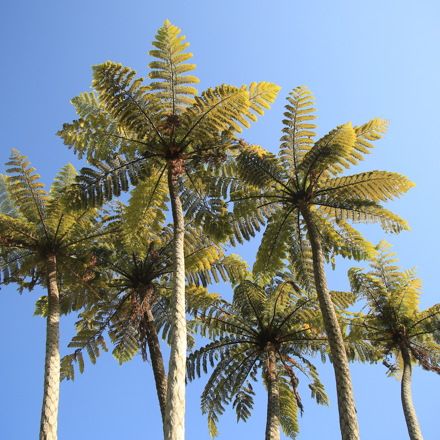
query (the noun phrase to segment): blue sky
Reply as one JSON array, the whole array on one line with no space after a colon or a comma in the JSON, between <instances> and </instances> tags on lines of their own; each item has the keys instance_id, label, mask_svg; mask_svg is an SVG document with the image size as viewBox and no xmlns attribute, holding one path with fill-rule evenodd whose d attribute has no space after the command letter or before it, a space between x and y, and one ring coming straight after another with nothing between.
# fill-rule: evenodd
<instances>
[{"instance_id":1,"label":"blue sky","mask_svg":"<svg viewBox=\"0 0 440 440\"><path fill-rule=\"evenodd\" d=\"M47 186L65 163L83 166L55 134L64 123L76 118L70 99L91 87L91 65L111 60L136 69L140 76L148 76L148 55L154 35L166 19L183 30L193 52L199 91L222 83L238 85L267 80L283 87L274 106L242 137L274 152L278 150L285 96L296 86L305 85L315 94L320 135L349 120L357 126L377 116L391 120L388 133L356 171L380 169L399 172L410 177L418 185L403 198L387 206L407 220L413 231L385 238L393 244L403 268L417 267L424 286L421 302L421 309L440 301L437 282L439 237L437 224L439 196L435 186L440 156L435 132L438 125L440 4L436 1L309 1L180 1L154 2L135 0L43 1L17 1L2 4L0 18L2 49L0 80L2 86L0 164L7 162L12 147L27 155ZM59 438L65 440L82 439L161 438L161 422L150 365L138 358L120 368L109 352L104 354L95 366L86 365L86 371L73 382L62 383L59 417ZM0 291L1 364L0 437L9 440L35 439L38 431L43 384L45 321L32 315L34 302L42 292L37 290L19 296L12 285ZM400 401L399 382L386 377L384 366L353 365L352 374L362 439L407 438ZM340 438L332 368L327 364L319 368L332 404L330 408L317 406L309 397L305 378L301 389L305 406L299 439ZM413 399L425 440L437 439L439 376L416 369L413 376ZM262 387L251 420L236 425L234 412L228 410L219 423L220 439L263 437L266 412L266 397ZM203 386L203 380L188 385L187 404L187 439L194 440L209 439L206 422L200 411L199 399ZM329 276L330 289L347 289L346 273L351 262L341 261ZM74 316L62 320L62 355L69 352L66 346L73 334ZM377 244L384 236L376 225L361 228L367 238ZM250 263L258 244L256 240L238 251ZM212 289L228 297L230 291L223 286Z\"/></svg>"}]
</instances>

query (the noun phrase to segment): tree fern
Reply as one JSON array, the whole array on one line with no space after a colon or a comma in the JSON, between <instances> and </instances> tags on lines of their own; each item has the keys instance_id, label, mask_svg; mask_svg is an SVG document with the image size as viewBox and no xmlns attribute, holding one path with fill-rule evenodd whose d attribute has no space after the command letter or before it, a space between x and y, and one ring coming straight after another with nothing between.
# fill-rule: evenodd
<instances>
[{"instance_id":1,"label":"tree fern","mask_svg":"<svg viewBox=\"0 0 440 440\"><path fill-rule=\"evenodd\" d=\"M21 156L18 151L12 150L10 161L6 164L9 177L2 176L0 187L0 241L2 284L18 283L20 293L23 289L32 290L36 284L44 285L49 295L43 300L37 301L37 310L47 317L47 330L44 392L40 431L40 437L56 438L60 367L59 362L59 312L66 312L83 307L86 302L84 291L92 289L93 279L89 275L89 269L94 263L90 250L91 243L97 242L110 232L106 227L105 222L100 222L95 208L74 213L63 201L64 190L72 181L76 172L70 164L64 167L57 176L49 193L44 190L44 186L26 156ZM90 354L94 351L89 346ZM62 290L60 295L59 289L61 285Z\"/></svg>"},{"instance_id":2,"label":"tree fern","mask_svg":"<svg viewBox=\"0 0 440 440\"><path fill-rule=\"evenodd\" d=\"M309 332L312 327L321 335L319 320L313 299L305 300L301 290L294 282L283 282L272 280L272 284L263 287L249 280L242 281L234 290L234 298L232 304L220 299L207 303L197 312L196 319L200 334L215 340L190 354L188 361L188 376L190 380L208 371L209 366L215 367L203 391L201 406L202 412L208 415L208 424L211 436L216 437L218 417L225 411L225 405L232 403L237 415L237 420L247 420L253 405L253 391L249 380L256 381L259 370L270 384L267 378L268 371L266 366L269 352L273 352L279 369L278 380L280 393L281 425L286 434L294 439L298 432L297 413L298 407L291 399L293 395L297 398L295 376L292 367L298 368L302 372L306 373L313 368L313 380L312 393L319 403L327 403L312 364L304 358L303 353L314 353L327 343L323 337L310 338Z\"/></svg>"},{"instance_id":3,"label":"tree fern","mask_svg":"<svg viewBox=\"0 0 440 440\"><path fill-rule=\"evenodd\" d=\"M440 321L440 307L439 303L424 311L419 311L419 298L421 290L421 280L416 278L415 270L401 272L399 267L394 265L397 261L394 253L389 251L390 246L383 240L377 247L379 252L377 260L371 264L371 270L367 272L357 268L350 269L349 276L353 292L366 299L369 309L366 315L353 322L355 331L365 339L369 340L372 344L383 356L383 362L388 369L388 373L400 379L402 387L401 398L409 434L411 439L421 439L422 437L413 405L411 395L411 372L412 364L419 364L423 369L440 374L440 349L438 332Z\"/></svg>"}]
</instances>

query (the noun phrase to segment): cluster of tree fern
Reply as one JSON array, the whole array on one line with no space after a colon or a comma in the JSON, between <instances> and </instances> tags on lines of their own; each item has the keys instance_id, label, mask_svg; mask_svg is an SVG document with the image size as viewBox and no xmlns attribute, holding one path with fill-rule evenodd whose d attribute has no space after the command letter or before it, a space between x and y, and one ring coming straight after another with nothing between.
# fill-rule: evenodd
<instances>
[{"instance_id":1,"label":"cluster of tree fern","mask_svg":"<svg viewBox=\"0 0 440 440\"><path fill-rule=\"evenodd\" d=\"M83 373L85 351L93 364L111 341L114 356L121 364L139 354L151 360L166 440L184 440L185 382L210 373L201 400L201 410L207 415L210 435L216 437L219 417L231 403L239 420L248 420L253 406L253 382L262 379L268 394L266 440L280 439L280 430L293 439L299 432L298 412L303 410L298 388L299 380L308 380L312 398L319 404L329 404L313 360L315 356L330 357L335 373L341 435L344 440L360 438L348 361L372 362L383 361L390 373L401 378L403 407L411 440L422 438L411 399L410 384L412 364L440 374L440 304L420 312L418 306L421 284L414 271L401 272L385 241L374 247L352 225L378 222L387 233L398 233L408 228L405 221L381 205L407 192L414 184L405 177L394 172L374 171L351 175L344 171L360 162L387 130L387 121L377 118L357 127L345 123L317 140L313 96L306 87L298 87L288 95L279 154L275 155L240 138L240 133L271 107L280 87L266 81L239 87L223 85L198 93L190 54L179 29L166 21L154 39L148 85L131 69L110 61L93 67L93 92L81 94L72 100L79 118L64 125L57 135L89 166L77 173L70 164L63 168L47 193L27 158L14 150L0 181L0 244L1 284L17 283L20 291L40 285L47 289L47 295L37 300L35 312L47 318L45 377L40 439L56 439L59 380L74 379L76 369ZM352 292L328 291L324 265L339 256L371 263L371 271L354 268L349 271ZM71 353L59 360L59 316L73 311L78 313L77 332L70 343ZM254 237L260 229L264 231L252 271L230 248ZM209 285L222 281L234 287L232 303L209 291ZM170 346L169 367L165 367L160 338ZM362 313L345 313L360 300L367 304ZM129 190L131 198L124 204L116 198ZM197 334L212 340L202 347Z\"/></svg>"}]
</instances>

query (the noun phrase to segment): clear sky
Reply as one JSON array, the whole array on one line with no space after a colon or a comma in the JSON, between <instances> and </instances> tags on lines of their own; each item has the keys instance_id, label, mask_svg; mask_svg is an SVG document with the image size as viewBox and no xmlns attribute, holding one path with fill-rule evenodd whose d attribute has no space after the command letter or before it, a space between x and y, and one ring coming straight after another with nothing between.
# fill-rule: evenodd
<instances>
[{"instance_id":1,"label":"clear sky","mask_svg":"<svg viewBox=\"0 0 440 440\"><path fill-rule=\"evenodd\" d=\"M437 0L305 1L290 0L180 1L155 2L144 0L15 1L3 2L0 11L1 67L0 164L7 162L12 147L27 155L48 186L60 168L70 161L79 169L82 165L55 134L64 123L76 118L70 99L91 87L91 65L111 60L136 69L140 76L148 76L148 52L157 29L168 19L186 35L197 66L196 74L201 80L198 90L224 83L238 86L256 81L271 81L282 87L277 103L242 137L274 152L278 151L286 95L296 86L305 85L315 94L320 136L348 120L357 126L377 116L390 119L389 132L357 171L372 169L395 171L410 177L418 185L404 197L388 206L409 222L412 231L384 238L394 245L403 268L417 267L424 286L421 302L422 310L440 301L437 281L439 238L438 230L439 198L435 187L440 157L435 131L438 126L439 80L440 4ZM151 366L138 358L120 368L109 352L103 354L94 367L88 363L84 374L61 384L58 433L61 440L92 439L160 439L162 430ZM32 316L34 302L43 292L38 290L18 296L13 285L0 291L0 385L0 439L25 440L37 437L43 389L45 320ZM386 376L386 367L379 365L353 365L352 372L361 436L364 440L408 438L400 400L400 383ZM300 377L305 414L300 421L300 439L340 439L332 366L317 363L332 406L319 408L309 396L306 379ZM438 395L440 391L440 376L416 369L413 376L413 399L425 440L438 440ZM266 413L266 394L261 387L251 420L237 424L231 407L221 419L219 440L263 438ZM187 386L187 440L208 440L206 418L201 415L199 399L205 378ZM329 276L330 289L341 290L348 287L346 274L351 262L341 261ZM61 355L71 352L66 347L73 334L74 316L61 320ZM361 229L374 244L385 237L376 225ZM251 264L257 240L239 251ZM212 289L228 297L229 289Z\"/></svg>"}]
</instances>

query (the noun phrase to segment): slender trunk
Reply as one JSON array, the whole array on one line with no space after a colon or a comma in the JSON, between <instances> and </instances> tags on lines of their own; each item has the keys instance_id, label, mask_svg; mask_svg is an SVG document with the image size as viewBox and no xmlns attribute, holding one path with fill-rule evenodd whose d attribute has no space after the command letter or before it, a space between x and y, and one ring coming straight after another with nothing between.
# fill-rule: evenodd
<instances>
[{"instance_id":1,"label":"slender trunk","mask_svg":"<svg viewBox=\"0 0 440 440\"><path fill-rule=\"evenodd\" d=\"M266 365L267 369L268 396L267 417L265 440L280 440L280 399L278 382L277 377L277 373L275 352L269 348L267 355Z\"/></svg>"},{"instance_id":2,"label":"slender trunk","mask_svg":"<svg viewBox=\"0 0 440 440\"><path fill-rule=\"evenodd\" d=\"M401 397L404 413L409 435L411 440L423 440L416 414L412 401L411 390L411 376L412 370L411 361L408 349L404 342L400 342L400 350L403 358L404 368L401 383Z\"/></svg>"},{"instance_id":3,"label":"slender trunk","mask_svg":"<svg viewBox=\"0 0 440 440\"><path fill-rule=\"evenodd\" d=\"M49 256L47 262L47 279L48 301L48 309L46 339L45 369L44 374L44 391L39 440L57 440L57 425L59 394L60 370L59 337L59 318L60 314L59 307L59 295L56 276L56 256Z\"/></svg>"},{"instance_id":4,"label":"slender trunk","mask_svg":"<svg viewBox=\"0 0 440 440\"><path fill-rule=\"evenodd\" d=\"M168 168L168 181L173 218L174 228L173 255L173 274L171 320L171 351L169 364L167 398L165 421L165 440L184 440L185 432L184 422L185 414L185 387L186 365L186 349L187 345L185 299L185 274L184 251L184 217L178 190L177 174L173 173L172 163Z\"/></svg>"},{"instance_id":5,"label":"slender trunk","mask_svg":"<svg viewBox=\"0 0 440 440\"><path fill-rule=\"evenodd\" d=\"M331 297L327 285L324 264L324 259L320 237L310 211L308 207L301 207L301 213L306 223L312 250L315 283L319 303L329 344L336 382L339 414L340 428L343 440L355 440L359 439L359 433L351 379L345 346L337 317Z\"/></svg>"},{"instance_id":6,"label":"slender trunk","mask_svg":"<svg viewBox=\"0 0 440 440\"><path fill-rule=\"evenodd\" d=\"M165 414L167 394L167 378L163 358L153 316L151 310L147 310L144 314L144 322L147 339L148 347L154 375L157 394L159 402L163 426L165 423Z\"/></svg>"}]
</instances>

